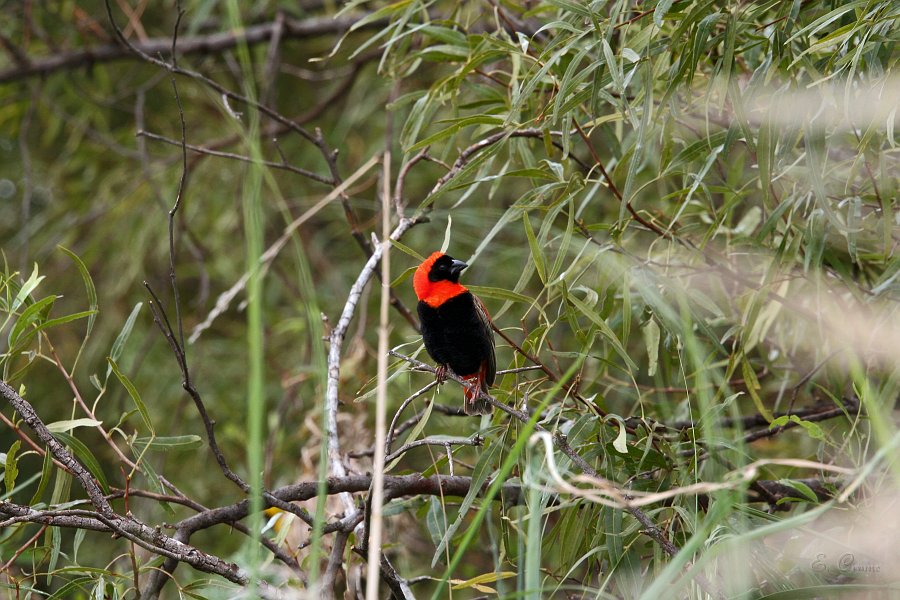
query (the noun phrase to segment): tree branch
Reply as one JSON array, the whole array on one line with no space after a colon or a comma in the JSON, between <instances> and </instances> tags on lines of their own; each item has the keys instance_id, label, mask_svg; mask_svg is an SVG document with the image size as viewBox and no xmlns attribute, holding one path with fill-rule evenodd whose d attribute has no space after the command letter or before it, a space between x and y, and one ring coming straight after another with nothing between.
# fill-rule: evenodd
<instances>
[{"instance_id":1,"label":"tree branch","mask_svg":"<svg viewBox=\"0 0 900 600\"><path fill-rule=\"evenodd\" d=\"M46 76L59 72L127 59L134 58L133 51L119 44L108 44L99 46L64 52L41 58L22 55L18 65L0 72L0 84L40 76ZM228 31L204 35L180 37L177 46L178 56L197 54L217 54L235 47L242 42L251 45L269 42L279 29L279 20L250 26L238 32ZM284 17L280 34L282 39L305 39L311 37L344 33L366 15L346 15L338 17L315 17L304 19ZM160 37L132 43L135 49L148 56L166 55L171 51L172 37ZM360 26L366 29L383 27L385 20L379 20Z\"/></svg>"}]
</instances>

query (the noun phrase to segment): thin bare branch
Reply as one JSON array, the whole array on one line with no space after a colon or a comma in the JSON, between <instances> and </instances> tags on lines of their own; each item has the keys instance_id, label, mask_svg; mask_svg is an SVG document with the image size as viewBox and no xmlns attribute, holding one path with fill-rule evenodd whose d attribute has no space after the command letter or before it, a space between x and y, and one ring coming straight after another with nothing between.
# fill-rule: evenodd
<instances>
[{"instance_id":1,"label":"thin bare branch","mask_svg":"<svg viewBox=\"0 0 900 600\"><path fill-rule=\"evenodd\" d=\"M84 67L132 58L134 54L132 50L119 44L108 44L67 52L58 52L50 56L37 58L21 55L22 61L19 65L0 71L0 84L38 76L45 76L61 71L68 71ZM198 54L217 54L231 49L242 43L253 45L270 41L278 28L277 20L246 27L240 31L228 31L202 35L183 37L179 40L177 48L179 56ZM283 39L306 39L313 37L343 33L367 15L346 15L339 17L322 16L303 19L284 17L281 34ZM142 54L149 56L163 55L171 51L172 37L149 39L133 43L133 47ZM383 27L384 21L378 20L361 26L367 29Z\"/></svg>"}]
</instances>

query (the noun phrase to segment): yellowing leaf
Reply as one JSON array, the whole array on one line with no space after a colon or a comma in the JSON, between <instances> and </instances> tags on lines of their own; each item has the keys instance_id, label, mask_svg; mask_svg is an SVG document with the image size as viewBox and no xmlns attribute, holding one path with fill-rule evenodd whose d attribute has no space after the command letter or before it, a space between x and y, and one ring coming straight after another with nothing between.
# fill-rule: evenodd
<instances>
[{"instance_id":1,"label":"yellowing leaf","mask_svg":"<svg viewBox=\"0 0 900 600\"><path fill-rule=\"evenodd\" d=\"M491 572L480 575L467 580L459 580L457 579L451 580L453 590L472 588L484 593L496 593L496 590L482 584L495 582L499 580L511 578L517 575L515 572L504 571L502 572Z\"/></svg>"}]
</instances>

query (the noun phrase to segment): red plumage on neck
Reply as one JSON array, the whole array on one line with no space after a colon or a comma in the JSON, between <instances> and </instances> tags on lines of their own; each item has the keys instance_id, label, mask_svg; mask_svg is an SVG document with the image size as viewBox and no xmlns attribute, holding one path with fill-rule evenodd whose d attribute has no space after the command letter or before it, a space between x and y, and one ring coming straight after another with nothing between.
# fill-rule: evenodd
<instances>
[{"instance_id":1,"label":"red plumage on neck","mask_svg":"<svg viewBox=\"0 0 900 600\"><path fill-rule=\"evenodd\" d=\"M446 301L468 291L467 288L458 283L454 283L446 280L434 282L429 279L429 273L435 261L445 254L438 251L430 255L417 269L414 275L414 289L419 300L434 308L438 307Z\"/></svg>"}]
</instances>

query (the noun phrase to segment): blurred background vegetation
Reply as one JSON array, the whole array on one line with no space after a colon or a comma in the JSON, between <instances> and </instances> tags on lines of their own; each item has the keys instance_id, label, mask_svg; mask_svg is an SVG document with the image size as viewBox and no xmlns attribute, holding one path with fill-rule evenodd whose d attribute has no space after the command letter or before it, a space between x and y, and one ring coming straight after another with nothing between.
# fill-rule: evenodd
<instances>
[{"instance_id":1,"label":"blurred background vegetation","mask_svg":"<svg viewBox=\"0 0 900 600\"><path fill-rule=\"evenodd\" d=\"M390 153L390 189L404 176L394 216L419 219L390 254L395 298L415 314L410 270L446 240L448 253L471 264L463 276L519 351L498 337L498 368L545 367L501 375L493 392L497 400L531 412L620 490L673 493L642 508L681 551L672 558L592 479L502 411L482 420L443 414L438 406L461 407L462 392L452 381L417 398L398 421L419 415L394 446L428 436L483 437L481 447L453 446L453 466L441 447L417 447L391 466L390 474L451 474L520 485L520 498L497 503L439 495L406 495L389 503L385 552L418 597L763 597L808 587L813 594L897 594L897 486L898 310L898 155L897 2L497 1L316 2L110 1L120 35L149 54L143 59L120 43L103 1L4 2L0 58L0 335L2 376L115 488L124 488L130 469L113 447L145 468L127 481L131 487L167 494L160 475L204 507L229 504L245 497L217 468L172 351L150 315L146 280L174 321L167 215L180 191L182 120L187 150L181 205L174 219L175 266L191 376L211 413L224 457L249 481L248 405L263 419L262 480L268 489L317 478L322 468L326 341L381 229L381 164L365 169L341 197L310 214L259 276L263 348L258 350L243 288L222 311L215 304L255 263L253 232L267 249L299 217L372 159ZM144 582L163 560L106 534L20 523L0 528L0 560L5 598L135 597L134 567ZM371 471L379 287L367 286L343 344L338 417L341 450L351 474ZM17 414L4 403L0 435L7 499L39 509L71 506L85 494L16 433ZM255 562L248 538L221 524L190 538L199 549L245 565ZM240 588L182 565L162 596L235 597ZM310 528L272 511L274 525L265 534L299 557L304 574L327 555L307 552ZM432 377L392 358L387 418ZM194 512L186 507L133 497L129 509L148 524L176 523ZM390 345L406 356L418 352L421 339L401 310L391 312ZM353 598L365 561L349 550L333 593ZM264 552L263 577L298 595L307 585ZM269 107L268 115L204 82L200 76ZM177 22L178 74L146 58L168 63ZM253 364L263 365L261 394L248 387ZM330 502L323 515L330 523L344 508ZM72 400L77 390L92 414Z\"/></svg>"}]
</instances>

